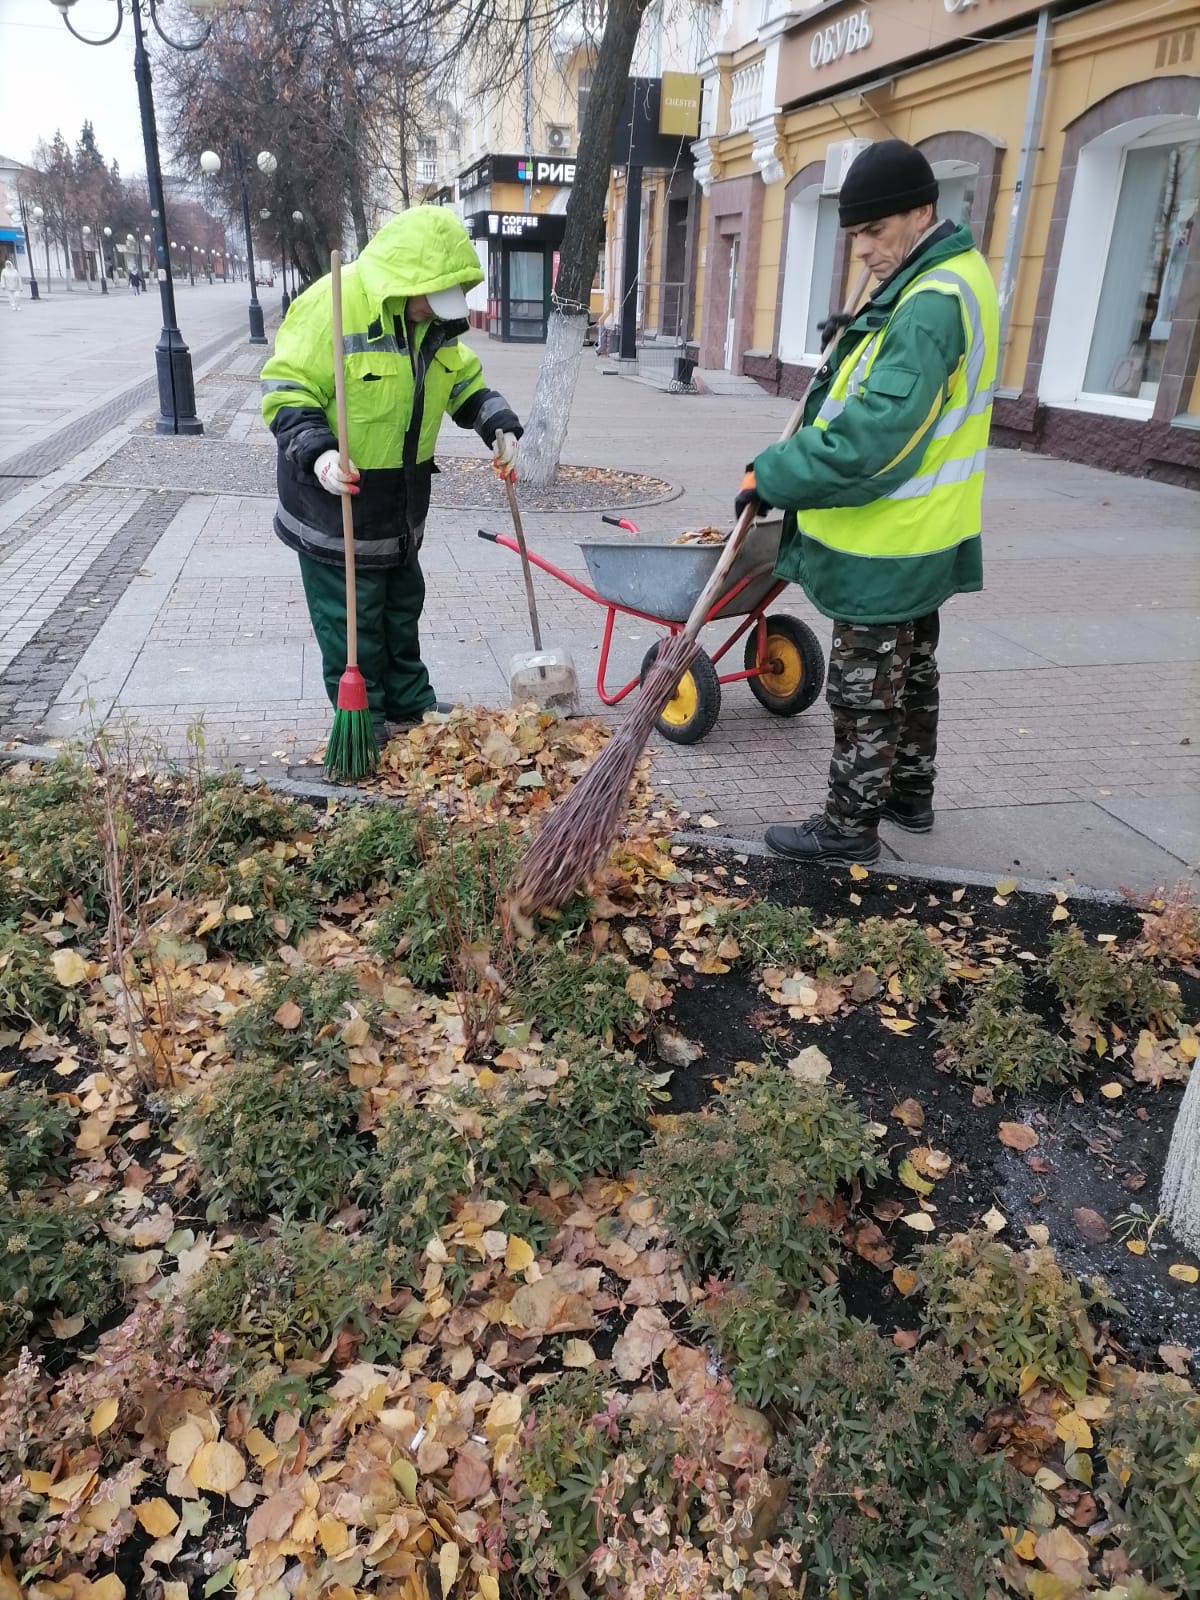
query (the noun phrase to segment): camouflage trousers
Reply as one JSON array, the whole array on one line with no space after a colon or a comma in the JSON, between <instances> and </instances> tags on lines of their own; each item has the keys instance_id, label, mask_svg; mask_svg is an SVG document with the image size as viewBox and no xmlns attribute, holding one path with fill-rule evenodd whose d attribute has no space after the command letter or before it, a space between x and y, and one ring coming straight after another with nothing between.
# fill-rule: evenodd
<instances>
[{"instance_id":1,"label":"camouflage trousers","mask_svg":"<svg viewBox=\"0 0 1200 1600\"><path fill-rule=\"evenodd\" d=\"M940 632L937 611L905 623L870 625L841 622L834 623L826 692L835 730L826 813L844 833L872 833L889 794L929 798L934 788L940 677L935 654Z\"/></svg>"}]
</instances>

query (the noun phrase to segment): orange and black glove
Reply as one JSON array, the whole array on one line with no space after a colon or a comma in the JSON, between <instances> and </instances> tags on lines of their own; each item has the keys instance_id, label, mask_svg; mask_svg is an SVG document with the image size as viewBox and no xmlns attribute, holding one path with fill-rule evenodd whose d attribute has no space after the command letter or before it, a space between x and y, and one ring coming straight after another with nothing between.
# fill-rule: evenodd
<instances>
[{"instance_id":1,"label":"orange and black glove","mask_svg":"<svg viewBox=\"0 0 1200 1600\"><path fill-rule=\"evenodd\" d=\"M753 505L755 517L771 507L768 502L763 499L757 487L753 463L749 463L746 468L740 489L735 499L735 517L739 519L747 506Z\"/></svg>"}]
</instances>

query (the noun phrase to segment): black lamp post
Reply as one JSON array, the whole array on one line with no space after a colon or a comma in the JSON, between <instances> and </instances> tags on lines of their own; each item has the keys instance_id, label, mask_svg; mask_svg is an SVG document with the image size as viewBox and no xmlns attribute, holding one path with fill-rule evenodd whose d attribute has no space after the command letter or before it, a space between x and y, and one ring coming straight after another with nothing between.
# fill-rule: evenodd
<instances>
[{"instance_id":1,"label":"black lamp post","mask_svg":"<svg viewBox=\"0 0 1200 1600\"><path fill-rule=\"evenodd\" d=\"M163 325L155 351L160 411L155 431L166 434L201 434L204 426L196 414L194 383L190 353L177 324L169 254L167 225L149 61L145 43L143 11L165 43L172 48L189 51L199 48L209 36L210 25L206 23L200 36L193 41L180 41L167 34L158 16L158 0L128 0L134 35L134 62L155 237L154 246L158 266ZM77 0L51 0L74 37L89 45L104 45L115 39L123 26L126 0L116 0L117 19L111 33L101 39L89 39L72 27L68 13ZM194 11L208 10L209 0L190 0Z\"/></svg>"},{"instance_id":2,"label":"black lamp post","mask_svg":"<svg viewBox=\"0 0 1200 1600\"><path fill-rule=\"evenodd\" d=\"M46 279L46 292L48 296L51 292L50 273L49 238L49 226L46 222L44 210L40 205L35 205L32 209L36 224L41 228L44 246Z\"/></svg>"},{"instance_id":3,"label":"black lamp post","mask_svg":"<svg viewBox=\"0 0 1200 1600\"><path fill-rule=\"evenodd\" d=\"M264 317L257 295L249 201L246 180L245 160L240 142L234 142L234 158L240 187L246 246L246 260L250 292L248 312L249 326L249 343L254 344L266 344ZM204 150L199 158L202 172L213 176L221 171L222 163L219 154L212 150ZM278 163L276 158L269 150L258 153L256 164L262 174L269 176L276 171Z\"/></svg>"},{"instance_id":4,"label":"black lamp post","mask_svg":"<svg viewBox=\"0 0 1200 1600\"><path fill-rule=\"evenodd\" d=\"M26 256L29 273L30 298L34 301L39 299L39 289L36 278L32 253L29 229L24 199L18 190L17 195L18 209L8 206L8 215L15 224L19 219L24 237Z\"/></svg>"}]
</instances>

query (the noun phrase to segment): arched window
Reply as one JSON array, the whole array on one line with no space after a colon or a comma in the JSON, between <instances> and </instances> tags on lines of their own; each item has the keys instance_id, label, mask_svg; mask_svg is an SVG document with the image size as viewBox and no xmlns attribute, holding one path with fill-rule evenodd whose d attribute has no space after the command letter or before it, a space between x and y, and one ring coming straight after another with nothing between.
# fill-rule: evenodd
<instances>
[{"instance_id":1,"label":"arched window","mask_svg":"<svg viewBox=\"0 0 1200 1600\"><path fill-rule=\"evenodd\" d=\"M813 365L819 358L821 347L819 326L829 314L838 241L838 204L836 196L822 194L820 184L815 182L790 193L787 200L786 245L778 351L782 362L799 365Z\"/></svg>"},{"instance_id":2,"label":"arched window","mask_svg":"<svg viewBox=\"0 0 1200 1600\"><path fill-rule=\"evenodd\" d=\"M1181 285L1192 249L1197 209L1200 205L1200 129L1194 116L1149 115L1113 126L1080 147L1050 316L1039 391L1042 401L1135 417L1152 415L1163 375Z\"/></svg>"}]
</instances>

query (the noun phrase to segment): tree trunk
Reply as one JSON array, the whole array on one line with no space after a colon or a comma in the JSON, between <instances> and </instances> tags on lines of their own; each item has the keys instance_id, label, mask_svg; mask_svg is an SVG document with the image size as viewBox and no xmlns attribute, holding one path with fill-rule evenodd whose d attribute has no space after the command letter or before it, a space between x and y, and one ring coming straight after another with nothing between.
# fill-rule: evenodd
<instances>
[{"instance_id":1,"label":"tree trunk","mask_svg":"<svg viewBox=\"0 0 1200 1600\"><path fill-rule=\"evenodd\" d=\"M1200 1065L1195 1063L1177 1115L1164 1170L1162 1190L1159 1204L1170 1232L1178 1242L1193 1252L1200 1252Z\"/></svg>"},{"instance_id":2,"label":"tree trunk","mask_svg":"<svg viewBox=\"0 0 1200 1600\"><path fill-rule=\"evenodd\" d=\"M544 355L521 447L521 477L532 487L547 487L553 481L564 445L587 329L591 288L604 235L604 213L610 178L612 143L621 118L632 57L647 0L610 0L580 140L575 179L567 205L565 230Z\"/></svg>"}]
</instances>

